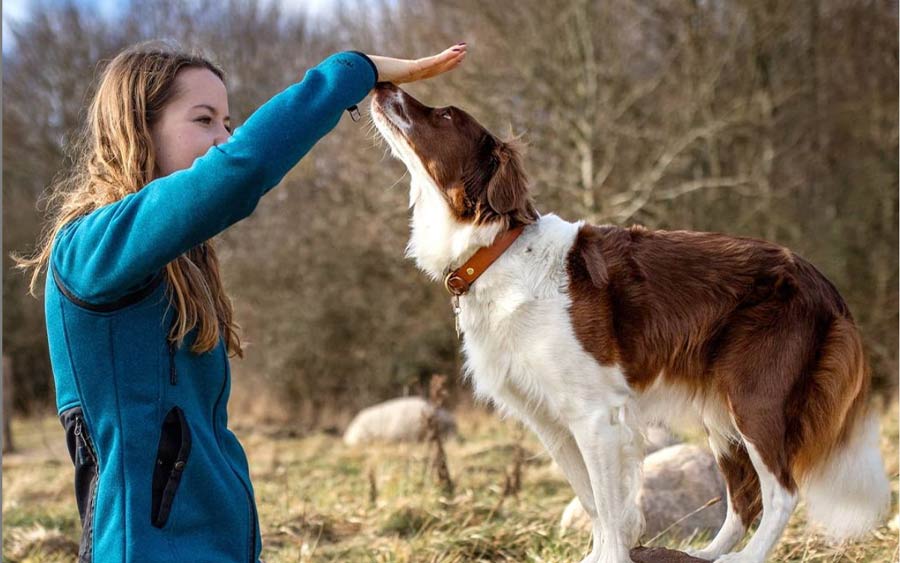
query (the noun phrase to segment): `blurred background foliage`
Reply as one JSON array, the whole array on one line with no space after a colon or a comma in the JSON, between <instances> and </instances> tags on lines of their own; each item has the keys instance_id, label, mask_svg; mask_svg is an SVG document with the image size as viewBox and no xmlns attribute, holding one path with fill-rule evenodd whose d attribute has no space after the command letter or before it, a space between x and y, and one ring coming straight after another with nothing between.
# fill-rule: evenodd
<instances>
[{"instance_id":1,"label":"blurred background foliage","mask_svg":"<svg viewBox=\"0 0 900 563\"><path fill-rule=\"evenodd\" d=\"M52 412L53 393L41 300L26 295L27 279L11 268L10 252L32 249L44 219L39 199L54 175L67 167L66 144L76 135L101 64L127 45L143 39L168 38L202 50L226 68L233 123L239 124L258 106L333 51L348 49L404 57L425 56L459 40L468 42L470 53L465 65L447 76L408 87L428 105L459 105L496 133L523 134L528 147L525 160L539 209L569 219L673 229L711 230L764 238L788 246L814 263L841 289L861 327L879 391L896 395L898 366L898 23L896 2L856 0L601 1L519 0L513 4L472 0L366 0L339 3L314 17L276 2L147 0L133 3L104 18L78 3L47 3L10 23L3 54L3 352L11 362L16 412ZM460 362L447 295L403 257L408 230L407 176L365 125L346 118L261 202L254 215L218 237L225 279L248 345L244 361L234 361L233 414L312 427L344 420L348 412L385 398L416 391L419 382L435 371L458 375Z\"/></svg>"}]
</instances>

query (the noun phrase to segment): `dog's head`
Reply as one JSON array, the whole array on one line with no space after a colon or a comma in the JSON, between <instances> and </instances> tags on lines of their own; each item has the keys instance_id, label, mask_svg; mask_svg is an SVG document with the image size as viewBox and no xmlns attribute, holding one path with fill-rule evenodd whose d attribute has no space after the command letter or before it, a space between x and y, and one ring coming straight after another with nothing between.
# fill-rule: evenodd
<instances>
[{"instance_id":1,"label":"dog's head","mask_svg":"<svg viewBox=\"0 0 900 563\"><path fill-rule=\"evenodd\" d=\"M410 204L415 206L420 194L417 190L433 188L442 196L457 221L479 225L500 222L508 226L534 222L537 214L529 197L527 178L522 167L520 155L512 143L499 140L467 113L453 106L440 108L428 107L391 83L379 83L376 87L372 105L372 116L377 128L390 145L395 155L403 161L414 177ZM416 185L416 179L423 180L424 188Z\"/></svg>"}]
</instances>

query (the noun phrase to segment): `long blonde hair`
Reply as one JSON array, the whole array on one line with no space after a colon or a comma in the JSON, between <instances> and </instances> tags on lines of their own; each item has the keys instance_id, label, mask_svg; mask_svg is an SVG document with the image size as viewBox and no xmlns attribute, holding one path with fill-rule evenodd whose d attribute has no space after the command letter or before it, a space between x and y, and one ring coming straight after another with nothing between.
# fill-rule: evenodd
<instances>
[{"instance_id":1,"label":"long blonde hair","mask_svg":"<svg viewBox=\"0 0 900 563\"><path fill-rule=\"evenodd\" d=\"M152 42L136 45L121 52L105 67L89 108L83 131L69 149L73 163L71 168L57 176L47 193L48 221L32 256L13 255L18 270L31 270L30 293L35 296L41 274L48 264L53 241L60 229L73 220L140 190L156 177L156 151L151 139L151 128L168 102L179 95L174 81L179 71L185 68L206 68L224 81L224 72L216 65L199 54L187 53L168 43ZM223 287L216 252L210 239L165 265L169 303L176 308L176 318L168 338L180 346L188 333L197 326L197 336L190 350L198 353L210 351L216 346L222 330L229 354L242 356L243 352L231 303Z\"/></svg>"}]
</instances>

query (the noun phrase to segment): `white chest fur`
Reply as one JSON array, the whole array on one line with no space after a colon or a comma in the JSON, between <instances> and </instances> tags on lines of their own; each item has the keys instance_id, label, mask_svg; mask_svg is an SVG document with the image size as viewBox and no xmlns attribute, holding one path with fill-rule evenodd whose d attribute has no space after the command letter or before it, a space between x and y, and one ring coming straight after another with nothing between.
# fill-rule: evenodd
<instances>
[{"instance_id":1,"label":"white chest fur","mask_svg":"<svg viewBox=\"0 0 900 563\"><path fill-rule=\"evenodd\" d=\"M586 352L574 333L569 313L571 303L568 294L567 258L581 224L568 223L553 215L547 215L526 229L521 236L473 285L469 293L461 298L460 324L463 331L467 373L474 383L476 394L491 399L506 411L521 418L523 408L530 413L556 413L553 418L561 417L570 412L582 412L594 401L623 404L630 393L618 368L603 368Z\"/></svg>"}]
</instances>

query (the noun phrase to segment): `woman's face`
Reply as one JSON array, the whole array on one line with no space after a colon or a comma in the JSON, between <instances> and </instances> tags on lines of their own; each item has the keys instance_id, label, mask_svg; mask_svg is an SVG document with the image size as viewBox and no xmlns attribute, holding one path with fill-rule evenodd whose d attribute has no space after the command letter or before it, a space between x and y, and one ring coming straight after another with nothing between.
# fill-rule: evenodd
<instances>
[{"instance_id":1,"label":"woman's face","mask_svg":"<svg viewBox=\"0 0 900 563\"><path fill-rule=\"evenodd\" d=\"M156 165L157 177L163 177L179 170L189 168L197 158L205 154L211 147L223 143L230 137L231 129L226 88L223 82L210 70L203 68L186 68L178 72L175 81L178 94L162 109L159 119L151 128L151 134L156 154Z\"/></svg>"}]
</instances>

